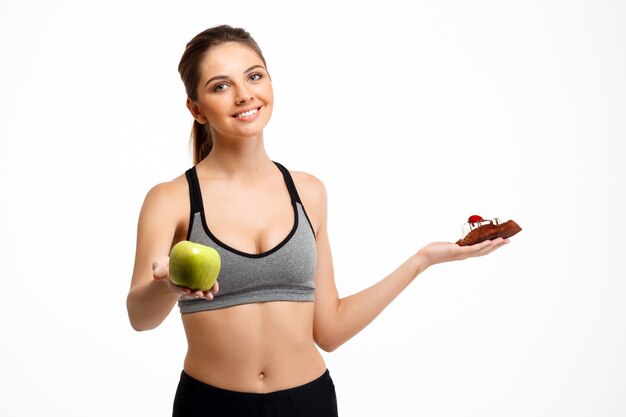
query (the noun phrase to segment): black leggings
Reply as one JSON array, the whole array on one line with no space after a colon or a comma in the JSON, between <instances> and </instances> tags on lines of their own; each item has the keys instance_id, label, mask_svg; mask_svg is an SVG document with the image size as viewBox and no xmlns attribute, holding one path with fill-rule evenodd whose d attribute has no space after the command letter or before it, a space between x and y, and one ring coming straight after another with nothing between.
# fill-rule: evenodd
<instances>
[{"instance_id":1,"label":"black leggings","mask_svg":"<svg viewBox=\"0 0 626 417\"><path fill-rule=\"evenodd\" d=\"M338 417L335 387L327 369L322 376L306 384L296 387L268 393L250 393L231 391L209 385L195 379L182 371L180 381L176 391L173 410L173 417L307 417Z\"/></svg>"}]
</instances>

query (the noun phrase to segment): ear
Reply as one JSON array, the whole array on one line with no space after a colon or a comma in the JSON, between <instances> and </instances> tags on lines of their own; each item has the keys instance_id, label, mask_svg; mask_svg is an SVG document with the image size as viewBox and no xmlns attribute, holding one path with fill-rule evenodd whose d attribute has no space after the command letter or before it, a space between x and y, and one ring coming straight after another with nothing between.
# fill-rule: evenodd
<instances>
[{"instance_id":1,"label":"ear","mask_svg":"<svg viewBox=\"0 0 626 417\"><path fill-rule=\"evenodd\" d=\"M207 122L207 118L203 115L197 104L188 97L186 101L186 105L192 115L196 121L197 121L201 124L205 124Z\"/></svg>"}]
</instances>

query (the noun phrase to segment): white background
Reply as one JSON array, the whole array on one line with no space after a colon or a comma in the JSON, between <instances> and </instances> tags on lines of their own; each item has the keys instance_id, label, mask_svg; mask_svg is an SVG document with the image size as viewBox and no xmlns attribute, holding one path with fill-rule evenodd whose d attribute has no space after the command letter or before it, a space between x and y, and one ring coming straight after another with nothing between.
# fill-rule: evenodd
<instances>
[{"instance_id":1,"label":"white background","mask_svg":"<svg viewBox=\"0 0 626 417\"><path fill-rule=\"evenodd\" d=\"M3 289L0 307L0 416L103 416L118 415L169 416L186 346L177 310L156 330L136 334L129 325L125 304L133 263L137 218L145 194L152 185L175 178L191 165L187 144L191 122L177 68L186 41L209 26L224 23L247 28L260 44L272 73L276 99L274 115L265 132L268 155L291 169L310 172L325 182L329 197L330 234L339 293L344 297L376 283L429 241L458 239L461 225L470 214L514 219L525 229L509 245L488 257L436 266L419 276L371 325L333 353L322 352L337 386L340 416L626 416L626 408L625 158L626 121L626 5L620 1L534 1L308 2L204 1L192 2L3 2L0 14L0 250Z\"/></svg>"}]
</instances>

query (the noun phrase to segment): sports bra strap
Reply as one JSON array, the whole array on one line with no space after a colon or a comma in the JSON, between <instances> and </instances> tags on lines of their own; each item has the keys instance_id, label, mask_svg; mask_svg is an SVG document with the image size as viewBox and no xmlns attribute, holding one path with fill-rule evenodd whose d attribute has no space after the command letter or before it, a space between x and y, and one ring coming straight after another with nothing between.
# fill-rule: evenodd
<instances>
[{"instance_id":1,"label":"sports bra strap","mask_svg":"<svg viewBox=\"0 0 626 417\"><path fill-rule=\"evenodd\" d=\"M189 190L191 209L191 213L203 212L203 203L202 203L200 187L195 165L185 172L187 179ZM282 173L292 201L302 204L294 183L292 178L288 170L284 166L279 163L274 161L274 164L279 168Z\"/></svg>"},{"instance_id":2,"label":"sports bra strap","mask_svg":"<svg viewBox=\"0 0 626 417\"><path fill-rule=\"evenodd\" d=\"M189 187L189 191L191 208L191 213L202 212L203 207L201 198L199 182L195 168L195 166L191 167L193 168L188 169L185 173Z\"/></svg>"},{"instance_id":3,"label":"sports bra strap","mask_svg":"<svg viewBox=\"0 0 626 417\"><path fill-rule=\"evenodd\" d=\"M290 195L293 202L297 202L302 204L294 183L292 178L288 170L284 166L277 162L273 161L276 166L280 169L283 175Z\"/></svg>"}]
</instances>

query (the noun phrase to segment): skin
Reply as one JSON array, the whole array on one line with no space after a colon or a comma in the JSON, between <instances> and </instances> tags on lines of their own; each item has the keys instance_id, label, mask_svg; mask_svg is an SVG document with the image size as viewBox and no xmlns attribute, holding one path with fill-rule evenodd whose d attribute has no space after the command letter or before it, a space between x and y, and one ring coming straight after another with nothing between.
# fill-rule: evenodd
<instances>
[{"instance_id":1,"label":"skin","mask_svg":"<svg viewBox=\"0 0 626 417\"><path fill-rule=\"evenodd\" d=\"M317 258L315 302L267 302L181 315L188 343L184 369L191 376L211 385L235 391L265 393L301 385L317 378L325 371L326 365L317 347L329 352L336 349L368 325L423 271L436 264L486 255L506 244L509 240L498 239L464 247L448 242L435 242L421 248L387 276L360 292L340 299L335 283L331 250L327 230L327 196L324 184L313 175L304 172L290 171L316 234ZM213 150L197 167L208 226L219 239L230 246L247 253L261 253L273 248L287 236L293 225L293 211L282 175L265 152L263 130L272 115L273 95L271 80L259 56L239 43L228 43L210 49L203 63L197 100L187 100L187 107L197 122L210 123L214 140ZM168 276L168 255L173 245L186 237L189 219L189 197L186 176L182 175L168 182L158 184L148 191L139 215L135 262L127 303L129 318L134 330L141 331L155 328L169 315L180 297L204 297L210 300L219 290L219 281L209 292L195 292L173 285ZM233 115L249 108L259 108L258 113L250 120L235 119Z\"/></svg>"}]
</instances>

